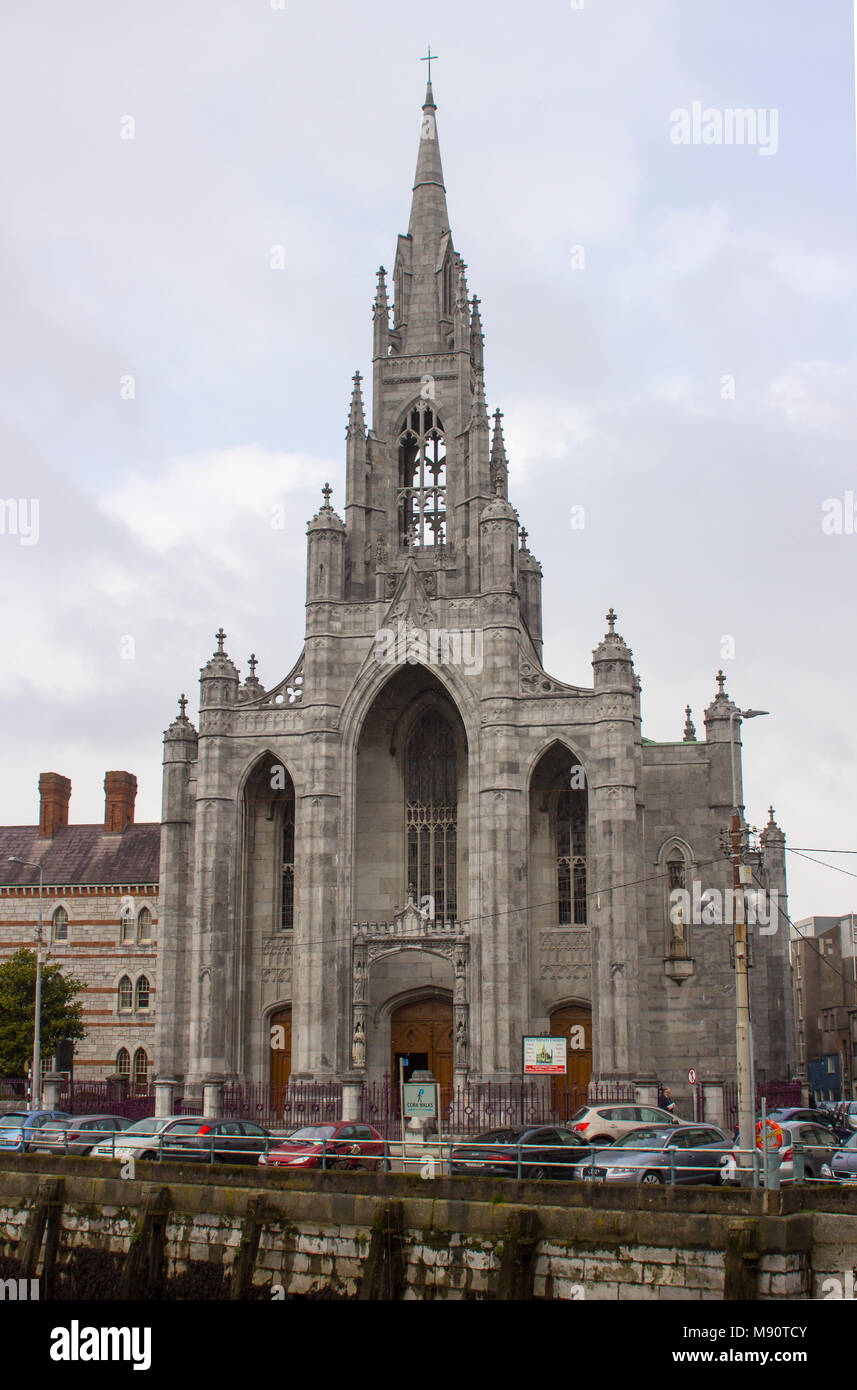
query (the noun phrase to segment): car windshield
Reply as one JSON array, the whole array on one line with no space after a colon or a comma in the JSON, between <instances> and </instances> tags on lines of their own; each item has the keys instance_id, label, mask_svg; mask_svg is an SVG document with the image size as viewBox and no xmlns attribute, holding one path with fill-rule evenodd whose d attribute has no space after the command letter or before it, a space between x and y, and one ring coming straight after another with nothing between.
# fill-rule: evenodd
<instances>
[{"instance_id":1,"label":"car windshield","mask_svg":"<svg viewBox=\"0 0 857 1390\"><path fill-rule=\"evenodd\" d=\"M618 1139L612 1147L631 1148L659 1147L668 1139L674 1137L676 1127L638 1128Z\"/></svg>"},{"instance_id":2,"label":"car windshield","mask_svg":"<svg viewBox=\"0 0 857 1390\"><path fill-rule=\"evenodd\" d=\"M317 1139L319 1140L328 1139L334 1136L336 1129L336 1125L320 1125L305 1127L297 1130L288 1137L288 1142Z\"/></svg>"},{"instance_id":3,"label":"car windshield","mask_svg":"<svg viewBox=\"0 0 857 1390\"><path fill-rule=\"evenodd\" d=\"M584 1106L577 1109L571 1117L569 1123L582 1119L587 1114L590 1107Z\"/></svg>"},{"instance_id":4,"label":"car windshield","mask_svg":"<svg viewBox=\"0 0 857 1390\"><path fill-rule=\"evenodd\" d=\"M163 1121L153 1117L149 1117L136 1122L123 1131L123 1135L133 1136L134 1135L151 1135L157 1133L164 1123Z\"/></svg>"},{"instance_id":5,"label":"car windshield","mask_svg":"<svg viewBox=\"0 0 857 1390\"><path fill-rule=\"evenodd\" d=\"M857 1133L855 1133L840 1147L852 1151L857 1150Z\"/></svg>"}]
</instances>

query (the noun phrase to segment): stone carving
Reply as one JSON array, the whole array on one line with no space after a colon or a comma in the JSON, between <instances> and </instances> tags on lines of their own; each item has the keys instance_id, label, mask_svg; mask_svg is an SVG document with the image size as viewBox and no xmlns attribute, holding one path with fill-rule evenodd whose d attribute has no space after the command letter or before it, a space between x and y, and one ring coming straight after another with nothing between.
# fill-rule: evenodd
<instances>
[{"instance_id":1,"label":"stone carving","mask_svg":"<svg viewBox=\"0 0 857 1390\"><path fill-rule=\"evenodd\" d=\"M589 928L578 928L565 931L553 929L542 932L539 945L539 961L541 978L545 980L567 979L571 978L588 979L591 972L591 948Z\"/></svg>"}]
</instances>

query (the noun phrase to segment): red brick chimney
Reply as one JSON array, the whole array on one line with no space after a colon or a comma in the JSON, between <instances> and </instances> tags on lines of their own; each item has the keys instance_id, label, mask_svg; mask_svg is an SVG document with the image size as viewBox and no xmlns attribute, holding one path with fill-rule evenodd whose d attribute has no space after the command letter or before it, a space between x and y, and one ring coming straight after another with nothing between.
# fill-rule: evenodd
<instances>
[{"instance_id":1,"label":"red brick chimney","mask_svg":"<svg viewBox=\"0 0 857 1390\"><path fill-rule=\"evenodd\" d=\"M134 823L134 811L137 787L137 780L135 776L125 771L108 771L105 775L104 787L105 791L105 833L121 833L126 826Z\"/></svg>"},{"instance_id":2,"label":"red brick chimney","mask_svg":"<svg viewBox=\"0 0 857 1390\"><path fill-rule=\"evenodd\" d=\"M68 824L71 789L71 780L62 775L52 772L40 773L39 782L40 803L39 838L52 838L57 828Z\"/></svg>"}]
</instances>

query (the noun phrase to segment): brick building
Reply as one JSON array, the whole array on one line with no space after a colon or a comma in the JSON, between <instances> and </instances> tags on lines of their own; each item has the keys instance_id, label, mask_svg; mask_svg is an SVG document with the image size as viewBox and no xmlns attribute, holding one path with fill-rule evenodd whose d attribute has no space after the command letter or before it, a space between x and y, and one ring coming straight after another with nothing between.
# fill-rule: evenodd
<instances>
[{"instance_id":1,"label":"brick building","mask_svg":"<svg viewBox=\"0 0 857 1390\"><path fill-rule=\"evenodd\" d=\"M39 917L39 869L43 875L43 956L84 982L83 1019L88 1036L76 1046L75 1079L99 1079L123 1071L137 1088L151 1080L155 1018L160 824L134 824L137 778L121 770L105 774L105 815L103 824L69 824L70 780L51 771L39 777L40 808L38 825L0 827L0 959L6 959L22 946L34 947ZM43 1070L51 1069L52 1057L42 1057Z\"/></svg>"},{"instance_id":2,"label":"brick building","mask_svg":"<svg viewBox=\"0 0 857 1390\"><path fill-rule=\"evenodd\" d=\"M807 1080L816 1099L857 1099L857 913L840 917L812 916L794 923L791 942L797 1040L797 1061L800 1078Z\"/></svg>"}]
</instances>

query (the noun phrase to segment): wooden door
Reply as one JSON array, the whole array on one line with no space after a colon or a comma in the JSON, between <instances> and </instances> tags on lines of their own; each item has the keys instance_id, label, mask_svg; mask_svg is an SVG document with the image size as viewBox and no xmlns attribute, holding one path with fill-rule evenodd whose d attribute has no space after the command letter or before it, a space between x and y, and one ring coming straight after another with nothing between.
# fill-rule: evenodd
<instances>
[{"instance_id":1,"label":"wooden door","mask_svg":"<svg viewBox=\"0 0 857 1390\"><path fill-rule=\"evenodd\" d=\"M398 1081L396 1058L399 1054L419 1053L427 1055L429 1068L442 1087L451 1086L453 1075L453 1023L451 1002L438 996L414 1001L397 1009L391 1018L391 1079L395 1085Z\"/></svg>"},{"instance_id":2,"label":"wooden door","mask_svg":"<svg viewBox=\"0 0 857 1390\"><path fill-rule=\"evenodd\" d=\"M271 1016L269 1037L270 1055L270 1082L272 1090L282 1090L287 1087L291 1070L292 1038L292 1009L288 1007L278 1011ZM276 1028L283 1031L274 1033Z\"/></svg>"},{"instance_id":3,"label":"wooden door","mask_svg":"<svg viewBox=\"0 0 857 1390\"><path fill-rule=\"evenodd\" d=\"M560 1122L565 1122L577 1107L586 1102L586 1093L592 1070L592 1025L591 1008L585 1005L569 1005L556 1010L551 1014L550 1031L552 1036L565 1036L567 1040L568 1073L566 1077L557 1077L552 1080L552 1103L555 1110L559 1111Z\"/></svg>"}]
</instances>

